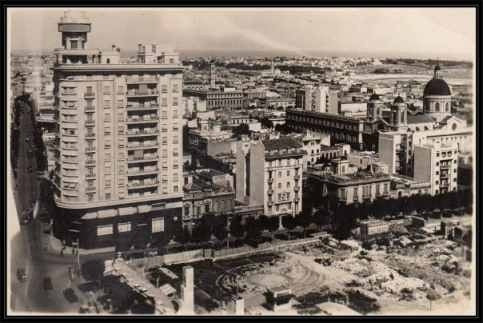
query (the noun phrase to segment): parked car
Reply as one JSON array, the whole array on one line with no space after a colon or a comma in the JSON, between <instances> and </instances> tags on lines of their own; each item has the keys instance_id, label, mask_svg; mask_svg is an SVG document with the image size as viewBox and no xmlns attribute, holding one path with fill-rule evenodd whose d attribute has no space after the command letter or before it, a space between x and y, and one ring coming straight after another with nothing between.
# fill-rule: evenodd
<instances>
[{"instance_id":1,"label":"parked car","mask_svg":"<svg viewBox=\"0 0 483 323\"><path fill-rule=\"evenodd\" d=\"M29 209L24 210L22 214L21 219L20 221L21 225L25 225L29 224L32 221L33 217L33 209L31 208L27 208Z\"/></svg>"},{"instance_id":2,"label":"parked car","mask_svg":"<svg viewBox=\"0 0 483 323\"><path fill-rule=\"evenodd\" d=\"M77 296L72 288L68 288L63 291L64 296L70 303L74 303L79 301L79 300L78 296Z\"/></svg>"},{"instance_id":3,"label":"parked car","mask_svg":"<svg viewBox=\"0 0 483 323\"><path fill-rule=\"evenodd\" d=\"M26 271L25 268L18 268L17 271L17 276L18 280L22 282L26 281L27 277Z\"/></svg>"}]
</instances>

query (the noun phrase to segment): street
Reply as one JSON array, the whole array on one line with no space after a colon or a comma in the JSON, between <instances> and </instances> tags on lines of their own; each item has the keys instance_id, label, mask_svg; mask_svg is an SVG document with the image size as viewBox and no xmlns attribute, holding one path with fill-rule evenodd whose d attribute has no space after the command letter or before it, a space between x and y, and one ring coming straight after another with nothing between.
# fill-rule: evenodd
<instances>
[{"instance_id":1,"label":"street","mask_svg":"<svg viewBox=\"0 0 483 323\"><path fill-rule=\"evenodd\" d=\"M39 194L39 182L36 177L37 165L33 143L34 128L30 104L20 103L15 106L21 110L19 117L19 125L21 130L17 139L18 148L17 175L13 182L13 193L18 219L18 225L8 228L13 230L17 227L18 232L11 241L11 308L16 312L78 312L79 304L71 304L64 298L62 291L69 287L68 268L73 259L67 255L63 257L49 254L43 249L43 239L42 235L40 219L36 218L27 224L21 225L23 210L33 208ZM43 282L45 277L50 277L53 283L53 291L44 291ZM20 282L17 277L18 268L25 268L27 276L26 281ZM42 204L43 200L38 202Z\"/></svg>"}]
</instances>

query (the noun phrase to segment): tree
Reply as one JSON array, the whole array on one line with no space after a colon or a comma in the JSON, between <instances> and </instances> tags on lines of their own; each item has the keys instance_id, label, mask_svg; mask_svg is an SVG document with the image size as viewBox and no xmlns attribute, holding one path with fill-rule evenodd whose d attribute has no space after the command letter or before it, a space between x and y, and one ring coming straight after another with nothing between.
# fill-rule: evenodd
<instances>
[{"instance_id":1,"label":"tree","mask_svg":"<svg viewBox=\"0 0 483 323\"><path fill-rule=\"evenodd\" d=\"M238 237L242 237L244 233L244 228L241 222L241 217L238 215L237 215L231 218L230 225L229 231L232 236Z\"/></svg>"},{"instance_id":2,"label":"tree","mask_svg":"<svg viewBox=\"0 0 483 323\"><path fill-rule=\"evenodd\" d=\"M250 133L249 127L248 124L241 124L231 130L233 134L232 137L235 138L239 138L243 135L249 135Z\"/></svg>"},{"instance_id":3,"label":"tree","mask_svg":"<svg viewBox=\"0 0 483 323\"><path fill-rule=\"evenodd\" d=\"M274 126L272 121L266 117L260 119L261 125L265 128L273 128Z\"/></svg>"},{"instance_id":4,"label":"tree","mask_svg":"<svg viewBox=\"0 0 483 323\"><path fill-rule=\"evenodd\" d=\"M104 261L99 259L95 260L89 261L83 264L82 265L81 269L82 275L86 280L91 281L97 281L101 279L102 279L104 272L105 268Z\"/></svg>"},{"instance_id":5,"label":"tree","mask_svg":"<svg viewBox=\"0 0 483 323\"><path fill-rule=\"evenodd\" d=\"M296 218L294 217L290 215L288 215L282 217L282 225L286 228L290 230L295 228L298 222ZM298 216L297 218L301 218L303 216Z\"/></svg>"},{"instance_id":6,"label":"tree","mask_svg":"<svg viewBox=\"0 0 483 323\"><path fill-rule=\"evenodd\" d=\"M289 125L283 124L278 124L276 125L275 126L275 131L280 132L284 134L287 134L291 132L291 129L287 126Z\"/></svg>"},{"instance_id":7,"label":"tree","mask_svg":"<svg viewBox=\"0 0 483 323\"><path fill-rule=\"evenodd\" d=\"M258 220L253 217L250 217L246 219L246 226L247 236L250 238L254 238L259 237L262 230L262 227L259 220Z\"/></svg>"}]
</instances>

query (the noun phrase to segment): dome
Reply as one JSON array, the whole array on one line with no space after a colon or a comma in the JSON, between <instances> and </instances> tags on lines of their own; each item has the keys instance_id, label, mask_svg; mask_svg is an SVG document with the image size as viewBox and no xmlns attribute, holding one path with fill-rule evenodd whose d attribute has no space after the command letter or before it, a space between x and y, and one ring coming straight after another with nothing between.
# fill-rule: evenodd
<instances>
[{"instance_id":1,"label":"dome","mask_svg":"<svg viewBox=\"0 0 483 323\"><path fill-rule=\"evenodd\" d=\"M424 92L423 96L437 95L440 96L451 96L451 92L449 87L447 83L442 79L436 78L432 78L426 85L424 89Z\"/></svg>"},{"instance_id":2,"label":"dome","mask_svg":"<svg viewBox=\"0 0 483 323\"><path fill-rule=\"evenodd\" d=\"M404 103L404 101L402 97L401 96L397 96L394 101L394 104L397 104Z\"/></svg>"},{"instance_id":3,"label":"dome","mask_svg":"<svg viewBox=\"0 0 483 323\"><path fill-rule=\"evenodd\" d=\"M372 94L369 100L372 101L376 100L380 100L380 99L379 95L375 94Z\"/></svg>"}]
</instances>

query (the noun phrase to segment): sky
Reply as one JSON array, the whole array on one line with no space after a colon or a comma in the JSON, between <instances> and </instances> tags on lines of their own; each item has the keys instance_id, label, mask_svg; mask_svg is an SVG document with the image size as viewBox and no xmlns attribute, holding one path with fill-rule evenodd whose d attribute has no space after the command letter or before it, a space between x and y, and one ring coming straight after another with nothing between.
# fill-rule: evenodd
<instances>
[{"instance_id":1,"label":"sky","mask_svg":"<svg viewBox=\"0 0 483 323\"><path fill-rule=\"evenodd\" d=\"M135 50L138 43L150 43L169 44L181 52L185 50L230 51L274 51L310 56L313 52L344 53L352 55L365 54L373 56L388 56L445 59L473 60L476 46L476 12L474 8L279 8L252 8L248 9L206 8L183 9L179 8L114 8L84 9L92 22L92 31L88 37L88 47L93 48L109 48L114 44L126 50ZM60 47L60 34L57 30L57 23L66 9L28 8L9 8L10 49L51 49Z\"/></svg>"}]
</instances>

